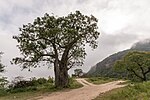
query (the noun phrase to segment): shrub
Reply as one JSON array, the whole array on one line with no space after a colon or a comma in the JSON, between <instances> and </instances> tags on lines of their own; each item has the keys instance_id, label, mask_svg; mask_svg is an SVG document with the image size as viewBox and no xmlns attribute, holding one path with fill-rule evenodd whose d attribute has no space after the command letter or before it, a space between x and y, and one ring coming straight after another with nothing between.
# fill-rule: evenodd
<instances>
[{"instance_id":1,"label":"shrub","mask_svg":"<svg viewBox=\"0 0 150 100\"><path fill-rule=\"evenodd\" d=\"M30 79L31 80L23 80L23 78L17 77L16 77L9 86L9 87L8 91L12 93L20 92L29 91L33 91L47 88L47 86L52 87L53 83L52 79L51 78L47 79L43 78L36 79L35 77Z\"/></svg>"},{"instance_id":2,"label":"shrub","mask_svg":"<svg viewBox=\"0 0 150 100\"><path fill-rule=\"evenodd\" d=\"M6 77L2 77L1 79L0 77L0 89L6 88L5 87L8 83L7 78Z\"/></svg>"},{"instance_id":3,"label":"shrub","mask_svg":"<svg viewBox=\"0 0 150 100\"><path fill-rule=\"evenodd\" d=\"M38 80L37 78L37 83L39 84L43 84L47 83L47 79L43 78L39 78Z\"/></svg>"},{"instance_id":4,"label":"shrub","mask_svg":"<svg viewBox=\"0 0 150 100\"><path fill-rule=\"evenodd\" d=\"M48 83L54 83L54 81L53 77L51 78L52 77L48 77L48 81L47 79Z\"/></svg>"}]
</instances>

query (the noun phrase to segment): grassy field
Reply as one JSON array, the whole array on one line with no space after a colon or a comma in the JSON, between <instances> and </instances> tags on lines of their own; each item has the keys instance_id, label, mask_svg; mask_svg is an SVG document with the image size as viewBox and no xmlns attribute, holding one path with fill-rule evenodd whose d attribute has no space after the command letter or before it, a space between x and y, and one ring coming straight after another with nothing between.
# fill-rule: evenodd
<instances>
[{"instance_id":1,"label":"grassy field","mask_svg":"<svg viewBox=\"0 0 150 100\"><path fill-rule=\"evenodd\" d=\"M95 84L102 84L113 81L117 80L118 79L104 77L91 77L86 79L87 81L92 83Z\"/></svg>"},{"instance_id":2,"label":"grassy field","mask_svg":"<svg viewBox=\"0 0 150 100\"><path fill-rule=\"evenodd\" d=\"M115 89L111 91L107 92L103 94L101 94L96 98L93 100L121 100L119 99L126 100L150 100L150 81L148 82L138 83L130 84L129 86L121 88Z\"/></svg>"},{"instance_id":3,"label":"grassy field","mask_svg":"<svg viewBox=\"0 0 150 100\"><path fill-rule=\"evenodd\" d=\"M25 92L17 93L9 94L5 96L0 97L0 100L27 100L27 99L35 97L40 96L43 94L48 93L52 93L50 92L46 92L42 91L44 92L40 91L33 91L31 92Z\"/></svg>"},{"instance_id":4,"label":"grassy field","mask_svg":"<svg viewBox=\"0 0 150 100\"><path fill-rule=\"evenodd\" d=\"M69 89L74 89L78 88L83 87L83 85L77 82L75 79L71 78L70 81Z\"/></svg>"},{"instance_id":5,"label":"grassy field","mask_svg":"<svg viewBox=\"0 0 150 100\"><path fill-rule=\"evenodd\" d=\"M29 91L27 90L24 91L23 89L25 88L21 88L13 90L12 93L6 92L7 93L3 93L6 91L0 90L0 92L1 96L0 94L0 100L26 100L30 98L38 97L38 96L50 94L50 93L58 91L62 91L67 90L65 89L57 89L53 86L55 85L49 84L43 84L45 85L41 85L37 87L36 86L36 90L33 89L33 90L30 89ZM68 88L67 87L68 91L69 89L73 89L82 87L83 86L76 81L76 80L71 78L70 80L70 84Z\"/></svg>"}]
</instances>

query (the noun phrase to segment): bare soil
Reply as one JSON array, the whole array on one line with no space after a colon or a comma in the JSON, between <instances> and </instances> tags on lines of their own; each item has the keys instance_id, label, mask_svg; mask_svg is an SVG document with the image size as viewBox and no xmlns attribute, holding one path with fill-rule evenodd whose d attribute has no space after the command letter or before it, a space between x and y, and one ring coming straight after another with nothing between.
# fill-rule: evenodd
<instances>
[{"instance_id":1,"label":"bare soil","mask_svg":"<svg viewBox=\"0 0 150 100\"><path fill-rule=\"evenodd\" d=\"M86 81L85 79L81 78L78 79L76 79L78 82L84 85L82 88L70 90L68 91L55 92L45 96L42 96L38 98L35 99L38 100L36 99L41 100L91 100L97 97L98 96L100 95L98 94L104 93L113 89L123 87L127 85L118 85L123 82L125 81L115 81L99 85L95 85Z\"/></svg>"}]
</instances>

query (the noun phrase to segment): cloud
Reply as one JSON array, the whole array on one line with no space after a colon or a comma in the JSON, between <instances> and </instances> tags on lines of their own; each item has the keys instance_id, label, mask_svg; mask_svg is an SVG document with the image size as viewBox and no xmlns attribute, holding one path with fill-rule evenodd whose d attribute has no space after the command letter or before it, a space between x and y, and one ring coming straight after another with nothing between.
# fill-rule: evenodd
<instances>
[{"instance_id":1,"label":"cloud","mask_svg":"<svg viewBox=\"0 0 150 100\"><path fill-rule=\"evenodd\" d=\"M6 65L11 66L9 62L12 58L20 54L17 48L16 47L16 41L12 39L12 36L20 33L18 30L19 27L22 27L23 24L26 24L33 21L36 17L40 17L44 15L44 13L49 13L49 14L53 13L56 15L60 16L64 16L71 12L73 12L76 10L80 10L83 14L90 15L94 15L99 21L98 26L101 33L99 40L99 46L96 50L92 51L91 49L87 47L88 56L86 57L85 64L83 68L86 72L92 66L106 57L113 53L129 48L132 44L133 43L143 39L150 38L150 33L149 35L150 29L150 10L149 6L150 2L149 0L97 0L42 0L44 1L38 0L1 0L0 3L0 45L1 49L0 50L4 52L5 53L3 56L3 61ZM14 69L13 67L10 67L10 69L8 68L9 75L7 76L14 75L15 72L18 73L17 75L24 73L26 74L28 72L22 72L18 71L19 67ZM38 76L43 75L42 72L38 72L41 70L34 70L36 71L32 73L33 76L33 74ZM49 73L49 70L48 72L45 73Z\"/></svg>"},{"instance_id":2,"label":"cloud","mask_svg":"<svg viewBox=\"0 0 150 100\"><path fill-rule=\"evenodd\" d=\"M121 32L122 30L127 33L139 35L144 34L148 35L150 30L150 22L149 24L150 16L150 9L148 5L150 2L149 0L128 0L130 1L122 0L111 0L108 7L103 13L102 27L103 31L109 34L121 34Z\"/></svg>"},{"instance_id":3,"label":"cloud","mask_svg":"<svg viewBox=\"0 0 150 100\"><path fill-rule=\"evenodd\" d=\"M133 44L133 43L137 42L137 41L139 37L137 35L133 34L124 34L126 33L118 34L109 34L103 33L100 35L98 47L96 50L92 51L91 50L88 46L87 51L87 57L85 63L85 67L87 67L83 69L86 71L88 71L91 67L92 66L96 64L97 63L110 55L119 51L126 50L124 49L129 49Z\"/></svg>"}]
</instances>

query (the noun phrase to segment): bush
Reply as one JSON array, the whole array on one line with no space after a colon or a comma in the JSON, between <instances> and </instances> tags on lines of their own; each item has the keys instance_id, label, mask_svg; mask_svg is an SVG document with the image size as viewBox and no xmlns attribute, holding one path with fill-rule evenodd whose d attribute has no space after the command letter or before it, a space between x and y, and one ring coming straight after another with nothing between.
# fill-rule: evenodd
<instances>
[{"instance_id":1,"label":"bush","mask_svg":"<svg viewBox=\"0 0 150 100\"><path fill-rule=\"evenodd\" d=\"M48 77L48 81L47 79L48 83L54 83L54 79L50 77Z\"/></svg>"},{"instance_id":2,"label":"bush","mask_svg":"<svg viewBox=\"0 0 150 100\"><path fill-rule=\"evenodd\" d=\"M7 92L14 93L22 92L31 91L36 91L37 89L37 87L33 86L32 87L22 88L12 88L7 90Z\"/></svg>"},{"instance_id":3,"label":"bush","mask_svg":"<svg viewBox=\"0 0 150 100\"><path fill-rule=\"evenodd\" d=\"M35 77L30 79L31 80L23 80L22 78L18 77L16 78L11 82L13 83L9 85L9 87L8 91L12 93L22 92L29 91L33 91L43 89L48 87L46 86L52 87L53 83L52 79L51 78L47 79L43 78L36 79Z\"/></svg>"},{"instance_id":4,"label":"bush","mask_svg":"<svg viewBox=\"0 0 150 100\"><path fill-rule=\"evenodd\" d=\"M6 77L2 77L1 79L0 77L0 89L6 88L4 87L7 86L8 82Z\"/></svg>"},{"instance_id":5,"label":"bush","mask_svg":"<svg viewBox=\"0 0 150 100\"><path fill-rule=\"evenodd\" d=\"M41 78L37 79L37 81L38 84L43 84L47 83L48 80L44 78Z\"/></svg>"},{"instance_id":6,"label":"bush","mask_svg":"<svg viewBox=\"0 0 150 100\"><path fill-rule=\"evenodd\" d=\"M0 96L3 96L8 94L7 91L6 87L8 84L7 78L5 77L1 77L0 80Z\"/></svg>"}]
</instances>

